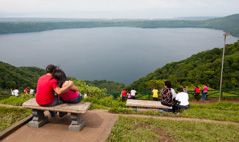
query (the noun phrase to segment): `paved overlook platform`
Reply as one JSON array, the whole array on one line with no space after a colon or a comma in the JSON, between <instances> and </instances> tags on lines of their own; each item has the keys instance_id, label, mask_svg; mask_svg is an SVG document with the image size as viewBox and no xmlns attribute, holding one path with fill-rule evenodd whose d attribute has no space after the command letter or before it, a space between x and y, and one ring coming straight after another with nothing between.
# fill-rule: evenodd
<instances>
[{"instance_id":1,"label":"paved overlook platform","mask_svg":"<svg viewBox=\"0 0 239 142\"><path fill-rule=\"evenodd\" d=\"M82 115L82 117L85 121L85 125L84 128L80 131L76 131L68 130L68 126L71 122L71 119L70 114L61 118L60 118L58 114L54 117L50 117L48 110L44 112L47 117L48 115L48 121L50 121L43 126L39 128L29 127L29 123L24 125L13 133L8 136L1 141L2 142L105 142L109 135L114 124L118 117L118 114L111 114L106 111L108 110L89 110L88 112Z\"/></svg>"}]
</instances>

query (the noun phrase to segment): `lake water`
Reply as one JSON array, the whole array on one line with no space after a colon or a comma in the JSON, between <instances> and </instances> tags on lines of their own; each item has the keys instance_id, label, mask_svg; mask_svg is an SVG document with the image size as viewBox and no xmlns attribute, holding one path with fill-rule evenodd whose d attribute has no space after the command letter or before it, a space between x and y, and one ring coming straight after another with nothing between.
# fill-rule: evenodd
<instances>
[{"instance_id":1,"label":"lake water","mask_svg":"<svg viewBox=\"0 0 239 142\"><path fill-rule=\"evenodd\" d=\"M11 34L0 35L0 60L18 67L21 66L36 66L44 69L49 64L55 64L60 66L65 71L68 76L76 77L77 79L90 80L101 80L105 79L111 81L121 82L127 84L127 85L140 78L145 76L156 69L163 66L168 63L179 61L199 52L217 47L222 48L224 45L223 31L210 29L196 28L165 28L149 29L125 27L110 27L108 28L97 28L67 29L39 32ZM231 36L227 36L227 44L236 42L238 38Z\"/></svg>"}]
</instances>

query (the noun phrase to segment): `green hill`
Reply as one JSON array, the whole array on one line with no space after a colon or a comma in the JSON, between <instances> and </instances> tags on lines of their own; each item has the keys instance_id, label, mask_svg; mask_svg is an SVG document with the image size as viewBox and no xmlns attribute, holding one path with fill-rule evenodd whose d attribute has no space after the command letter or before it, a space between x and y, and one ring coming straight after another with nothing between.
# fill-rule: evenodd
<instances>
[{"instance_id":1,"label":"green hill","mask_svg":"<svg viewBox=\"0 0 239 142\"><path fill-rule=\"evenodd\" d=\"M128 27L151 28L184 28L188 27L197 28L209 28L222 30L230 33L234 36L239 37L239 13L234 15L226 16L226 17L210 19L206 20L93 20L71 19L33 19L23 20L19 19L11 20L12 19L1 21L0 24L0 34L12 33L33 32L50 30L59 29L81 28L104 27Z\"/></svg>"},{"instance_id":2,"label":"green hill","mask_svg":"<svg viewBox=\"0 0 239 142\"><path fill-rule=\"evenodd\" d=\"M85 80L84 82L88 85L96 86L97 87L101 89L102 89L106 88L108 92L121 92L121 91L125 86L126 88L125 84L117 82L102 80L97 80L91 81Z\"/></svg>"},{"instance_id":3,"label":"green hill","mask_svg":"<svg viewBox=\"0 0 239 142\"><path fill-rule=\"evenodd\" d=\"M239 37L239 14L237 14L228 16L225 17L212 19L206 20L204 24L203 23L202 27L209 28L217 29L222 30L226 32L230 33L234 36Z\"/></svg>"},{"instance_id":4,"label":"green hill","mask_svg":"<svg viewBox=\"0 0 239 142\"><path fill-rule=\"evenodd\" d=\"M169 80L173 83L173 87L198 85L206 83L212 88L219 89L220 79L221 68L222 56L222 48L214 48L214 49L201 52L190 57L184 60L178 62L174 62L167 64L161 68L156 69L153 73L148 74L147 76L139 79L126 87L129 88L134 88L139 91L149 91L153 87L162 87L158 85L164 80ZM224 63L223 86L222 88L239 88L239 47L237 42L226 46L225 58Z\"/></svg>"},{"instance_id":5,"label":"green hill","mask_svg":"<svg viewBox=\"0 0 239 142\"><path fill-rule=\"evenodd\" d=\"M46 73L45 72L45 71L46 70L35 67L16 67L6 63L0 61L0 88L5 89L10 89L17 88L21 90L27 87L37 88L36 87L37 81L40 76Z\"/></svg>"}]
</instances>

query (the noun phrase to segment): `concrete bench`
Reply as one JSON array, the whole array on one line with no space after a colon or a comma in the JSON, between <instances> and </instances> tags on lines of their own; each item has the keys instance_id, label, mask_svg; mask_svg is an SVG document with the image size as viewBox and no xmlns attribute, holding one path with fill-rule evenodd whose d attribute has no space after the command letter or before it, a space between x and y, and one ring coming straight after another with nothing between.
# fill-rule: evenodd
<instances>
[{"instance_id":1,"label":"concrete bench","mask_svg":"<svg viewBox=\"0 0 239 142\"><path fill-rule=\"evenodd\" d=\"M51 111L64 112L71 113L71 117L72 121L68 128L71 130L74 130L79 131L84 127L85 123L83 119L81 118L80 114L83 114L87 112L87 111L90 107L91 103L87 102L82 102L75 104L69 104L65 103L61 104L51 107L43 107L38 105L35 99L36 98L32 98L25 102L24 102L22 106L25 108L32 109L33 119L29 122L29 126L32 127L36 127L38 128L42 126L46 123L48 122L48 117L44 115L44 111Z\"/></svg>"},{"instance_id":2,"label":"concrete bench","mask_svg":"<svg viewBox=\"0 0 239 142\"><path fill-rule=\"evenodd\" d=\"M173 108L163 105L162 105L160 101L154 101L142 100L128 99L126 103L126 106L130 106L133 107L133 110L137 111L137 107L150 108L155 108L159 109L159 112L162 113L163 111L163 109L171 109Z\"/></svg>"}]
</instances>

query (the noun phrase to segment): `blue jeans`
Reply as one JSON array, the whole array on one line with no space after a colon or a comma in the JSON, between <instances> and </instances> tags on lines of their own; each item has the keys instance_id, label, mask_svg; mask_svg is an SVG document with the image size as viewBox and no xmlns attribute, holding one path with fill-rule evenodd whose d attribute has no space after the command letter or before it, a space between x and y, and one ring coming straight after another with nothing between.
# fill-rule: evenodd
<instances>
[{"instance_id":1,"label":"blue jeans","mask_svg":"<svg viewBox=\"0 0 239 142\"><path fill-rule=\"evenodd\" d=\"M206 100L206 98L207 92L203 92L202 95L202 100Z\"/></svg>"},{"instance_id":2,"label":"blue jeans","mask_svg":"<svg viewBox=\"0 0 239 142\"><path fill-rule=\"evenodd\" d=\"M54 102L52 104L46 105L40 105L44 107L49 107L56 106L60 101L58 98L58 96L56 94ZM50 115L53 116L57 113L54 111L49 111ZM58 113L61 114L61 112Z\"/></svg>"},{"instance_id":3,"label":"blue jeans","mask_svg":"<svg viewBox=\"0 0 239 142\"><path fill-rule=\"evenodd\" d=\"M179 106L181 105L177 106L181 109L186 109L191 108L189 103L188 107L184 106Z\"/></svg>"},{"instance_id":4,"label":"blue jeans","mask_svg":"<svg viewBox=\"0 0 239 142\"><path fill-rule=\"evenodd\" d=\"M157 101L159 99L157 98L153 98L154 101Z\"/></svg>"},{"instance_id":5,"label":"blue jeans","mask_svg":"<svg viewBox=\"0 0 239 142\"><path fill-rule=\"evenodd\" d=\"M73 104L81 102L82 98L80 95L75 99L73 100L61 100L65 103Z\"/></svg>"}]
</instances>

